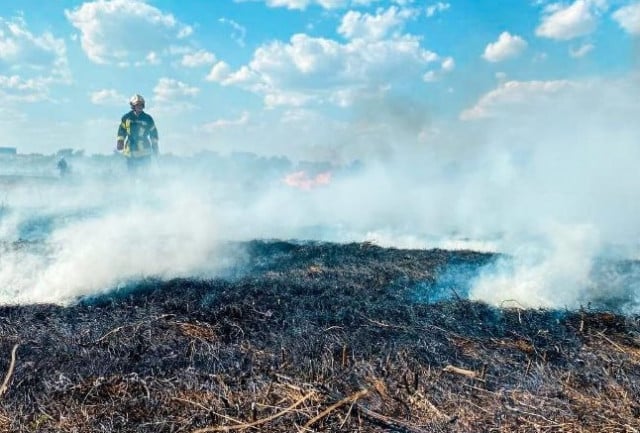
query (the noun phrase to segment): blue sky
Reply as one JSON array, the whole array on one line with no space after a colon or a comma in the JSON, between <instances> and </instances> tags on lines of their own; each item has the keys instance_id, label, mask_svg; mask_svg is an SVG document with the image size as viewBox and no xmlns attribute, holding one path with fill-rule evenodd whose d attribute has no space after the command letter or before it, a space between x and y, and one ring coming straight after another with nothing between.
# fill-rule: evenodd
<instances>
[{"instance_id":1,"label":"blue sky","mask_svg":"<svg viewBox=\"0 0 640 433\"><path fill-rule=\"evenodd\" d=\"M84 149L88 154L113 152L118 118L127 111L129 95L140 92L147 100L147 111L156 118L161 137L161 152L190 155L204 149L222 152L245 151L303 159L346 161L411 153L417 148L457 147L507 128L506 135L529 137L542 126L529 121L563 107L568 126L593 116L585 101L606 101L606 113L621 124L637 101L640 54L640 0L579 0L563 2L540 0L467 0L435 1L413 0L139 0L24 0L0 3L0 127L4 145L18 147L20 153L52 153L61 148Z\"/></svg>"}]
</instances>

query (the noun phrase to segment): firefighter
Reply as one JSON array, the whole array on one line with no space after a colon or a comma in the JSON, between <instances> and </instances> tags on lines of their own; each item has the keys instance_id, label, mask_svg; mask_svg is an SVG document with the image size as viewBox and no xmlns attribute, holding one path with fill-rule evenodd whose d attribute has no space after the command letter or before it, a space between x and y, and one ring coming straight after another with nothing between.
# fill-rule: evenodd
<instances>
[{"instance_id":1,"label":"firefighter","mask_svg":"<svg viewBox=\"0 0 640 433\"><path fill-rule=\"evenodd\" d=\"M57 165L57 167L59 171L60 177L63 178L69 175L71 170L70 166L69 165L64 157L62 157L58 160Z\"/></svg>"},{"instance_id":2,"label":"firefighter","mask_svg":"<svg viewBox=\"0 0 640 433\"><path fill-rule=\"evenodd\" d=\"M158 155L158 133L153 118L148 114L144 112L145 104L144 98L140 94L135 94L129 100L131 111L122 116L117 135L117 150L121 152L126 157L128 169L134 172L143 167L148 165L152 156Z\"/></svg>"}]
</instances>

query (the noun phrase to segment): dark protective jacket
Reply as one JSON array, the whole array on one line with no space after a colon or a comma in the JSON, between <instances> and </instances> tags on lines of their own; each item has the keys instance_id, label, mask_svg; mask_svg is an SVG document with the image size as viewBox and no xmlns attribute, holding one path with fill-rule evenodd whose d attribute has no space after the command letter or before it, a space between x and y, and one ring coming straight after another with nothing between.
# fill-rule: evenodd
<instances>
[{"instance_id":1,"label":"dark protective jacket","mask_svg":"<svg viewBox=\"0 0 640 433\"><path fill-rule=\"evenodd\" d=\"M126 157L135 158L150 156L158 151L158 133L153 119L149 114L142 112L138 115L132 110L122 117L118 130L117 139L125 141L123 153Z\"/></svg>"}]
</instances>

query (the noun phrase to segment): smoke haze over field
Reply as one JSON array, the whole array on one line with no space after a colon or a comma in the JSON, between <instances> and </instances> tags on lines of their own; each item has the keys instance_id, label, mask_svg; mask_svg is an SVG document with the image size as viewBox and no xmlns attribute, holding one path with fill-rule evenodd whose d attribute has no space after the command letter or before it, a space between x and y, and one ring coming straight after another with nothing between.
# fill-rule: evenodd
<instances>
[{"instance_id":1,"label":"smoke haze over field","mask_svg":"<svg viewBox=\"0 0 640 433\"><path fill-rule=\"evenodd\" d=\"M638 259L640 192L638 128L637 76L608 81L502 82L454 121L415 120L412 134L406 118L385 115L379 125L368 126L385 134L362 135L363 124L321 131L323 123L310 123L306 135L323 141L308 150L309 159L331 155L330 163L305 163L277 158L259 158L239 154L223 157L161 158L151 179L130 180L116 156L89 163L89 158L70 159L74 171L71 178L47 184L28 182L2 186L0 222L0 302L64 302L146 277L211 276L232 263L235 258L220 250L224 242L266 238L337 241L372 241L384 246L419 248L468 248L503 252L506 258L474 275L469 297L497 304L512 300L521 306L575 307L608 294L625 300L625 309L637 309L640 299L634 275L613 287L592 272L599 259L607 257ZM291 129L286 138L290 143L301 135ZM1 169L7 171L18 162L7 159ZM273 134L284 141L284 130ZM373 137L367 149L366 136Z\"/></svg>"}]
</instances>

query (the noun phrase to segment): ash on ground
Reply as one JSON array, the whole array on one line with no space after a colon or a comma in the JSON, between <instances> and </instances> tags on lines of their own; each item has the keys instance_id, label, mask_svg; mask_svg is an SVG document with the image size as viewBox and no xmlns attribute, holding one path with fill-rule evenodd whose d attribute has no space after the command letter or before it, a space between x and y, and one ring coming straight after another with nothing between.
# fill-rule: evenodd
<instances>
[{"instance_id":1,"label":"ash on ground","mask_svg":"<svg viewBox=\"0 0 640 433\"><path fill-rule=\"evenodd\" d=\"M370 244L344 244L256 241L233 246L245 258L240 268L219 279L145 280L102 296L82 299L70 306L38 305L0 307L0 373L5 377L0 388L0 432L197 432L230 431L289 432L640 432L640 317L598 310L558 311L494 307L464 299L466 280L456 279L452 269L479 270L495 261L496 255L465 251L384 249Z\"/></svg>"}]
</instances>

